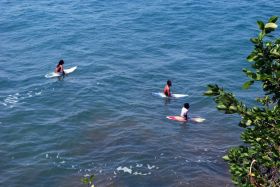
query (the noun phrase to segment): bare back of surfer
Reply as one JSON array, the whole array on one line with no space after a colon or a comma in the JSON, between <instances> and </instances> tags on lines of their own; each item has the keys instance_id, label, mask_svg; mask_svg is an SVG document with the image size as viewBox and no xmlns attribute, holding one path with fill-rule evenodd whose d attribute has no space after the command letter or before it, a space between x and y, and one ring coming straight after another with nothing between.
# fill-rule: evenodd
<instances>
[{"instance_id":1,"label":"bare back of surfer","mask_svg":"<svg viewBox=\"0 0 280 187\"><path fill-rule=\"evenodd\" d=\"M63 60L60 60L57 65L55 69L55 73L60 73L64 75L65 75L64 68L63 66L64 62Z\"/></svg>"},{"instance_id":2,"label":"bare back of surfer","mask_svg":"<svg viewBox=\"0 0 280 187\"><path fill-rule=\"evenodd\" d=\"M171 97L171 88L172 84L171 80L168 80L163 92L164 92L164 93L167 97Z\"/></svg>"}]
</instances>

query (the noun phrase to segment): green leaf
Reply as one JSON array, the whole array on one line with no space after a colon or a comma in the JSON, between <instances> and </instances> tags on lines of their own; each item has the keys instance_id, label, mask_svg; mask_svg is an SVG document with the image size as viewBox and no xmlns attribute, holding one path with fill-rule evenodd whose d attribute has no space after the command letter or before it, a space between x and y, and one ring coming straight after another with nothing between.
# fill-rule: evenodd
<instances>
[{"instance_id":1,"label":"green leaf","mask_svg":"<svg viewBox=\"0 0 280 187\"><path fill-rule=\"evenodd\" d=\"M259 27L260 30L264 30L264 23L261 21L257 21L257 23Z\"/></svg>"},{"instance_id":2,"label":"green leaf","mask_svg":"<svg viewBox=\"0 0 280 187\"><path fill-rule=\"evenodd\" d=\"M277 24L273 23L268 23L265 25L265 29L275 29L279 26Z\"/></svg>"},{"instance_id":3,"label":"green leaf","mask_svg":"<svg viewBox=\"0 0 280 187\"><path fill-rule=\"evenodd\" d=\"M269 161L272 159L267 155L263 155L265 156L262 156L262 159Z\"/></svg>"},{"instance_id":4,"label":"green leaf","mask_svg":"<svg viewBox=\"0 0 280 187\"><path fill-rule=\"evenodd\" d=\"M276 29L272 28L268 27L269 28L265 28L265 34L268 34L275 30Z\"/></svg>"},{"instance_id":5,"label":"green leaf","mask_svg":"<svg viewBox=\"0 0 280 187\"><path fill-rule=\"evenodd\" d=\"M265 36L265 32L263 31L259 33L258 37L259 41L262 41L264 36Z\"/></svg>"},{"instance_id":6,"label":"green leaf","mask_svg":"<svg viewBox=\"0 0 280 187\"><path fill-rule=\"evenodd\" d=\"M260 138L256 138L256 142L257 140L258 142L262 139Z\"/></svg>"},{"instance_id":7,"label":"green leaf","mask_svg":"<svg viewBox=\"0 0 280 187\"><path fill-rule=\"evenodd\" d=\"M275 40L275 44L280 44L280 38L279 38Z\"/></svg>"},{"instance_id":8,"label":"green leaf","mask_svg":"<svg viewBox=\"0 0 280 187\"><path fill-rule=\"evenodd\" d=\"M243 89L247 89L255 82L252 80L248 80L250 81L245 82L242 87Z\"/></svg>"},{"instance_id":9,"label":"green leaf","mask_svg":"<svg viewBox=\"0 0 280 187\"><path fill-rule=\"evenodd\" d=\"M207 90L205 93L204 91L204 95L207 96L212 96L213 95L213 91L211 90Z\"/></svg>"},{"instance_id":10,"label":"green leaf","mask_svg":"<svg viewBox=\"0 0 280 187\"><path fill-rule=\"evenodd\" d=\"M265 45L267 47L271 47L272 45L272 43L270 42L266 42Z\"/></svg>"},{"instance_id":11,"label":"green leaf","mask_svg":"<svg viewBox=\"0 0 280 187\"><path fill-rule=\"evenodd\" d=\"M257 38L251 38L250 41L255 44L258 44L259 43L259 39Z\"/></svg>"},{"instance_id":12,"label":"green leaf","mask_svg":"<svg viewBox=\"0 0 280 187\"><path fill-rule=\"evenodd\" d=\"M237 107L232 105L228 108L233 111L237 111Z\"/></svg>"},{"instance_id":13,"label":"green leaf","mask_svg":"<svg viewBox=\"0 0 280 187\"><path fill-rule=\"evenodd\" d=\"M222 157L224 160L229 161L230 160L228 156L229 155L226 155Z\"/></svg>"},{"instance_id":14,"label":"green leaf","mask_svg":"<svg viewBox=\"0 0 280 187\"><path fill-rule=\"evenodd\" d=\"M85 177L81 179L81 182L84 184L88 184L89 180L87 177Z\"/></svg>"},{"instance_id":15,"label":"green leaf","mask_svg":"<svg viewBox=\"0 0 280 187\"><path fill-rule=\"evenodd\" d=\"M217 107L217 109L221 110L225 110L227 107L223 104L218 104Z\"/></svg>"},{"instance_id":16,"label":"green leaf","mask_svg":"<svg viewBox=\"0 0 280 187\"><path fill-rule=\"evenodd\" d=\"M248 61L251 62L255 61L256 58L257 60L258 55L254 52L252 52L247 58Z\"/></svg>"},{"instance_id":17,"label":"green leaf","mask_svg":"<svg viewBox=\"0 0 280 187\"><path fill-rule=\"evenodd\" d=\"M258 73L256 73L256 77L255 80L261 80L261 75Z\"/></svg>"},{"instance_id":18,"label":"green leaf","mask_svg":"<svg viewBox=\"0 0 280 187\"><path fill-rule=\"evenodd\" d=\"M272 16L269 20L270 23L276 23L278 19L278 16Z\"/></svg>"},{"instance_id":19,"label":"green leaf","mask_svg":"<svg viewBox=\"0 0 280 187\"><path fill-rule=\"evenodd\" d=\"M246 126L250 126L252 123L252 121L251 120L247 120L246 122Z\"/></svg>"}]
</instances>

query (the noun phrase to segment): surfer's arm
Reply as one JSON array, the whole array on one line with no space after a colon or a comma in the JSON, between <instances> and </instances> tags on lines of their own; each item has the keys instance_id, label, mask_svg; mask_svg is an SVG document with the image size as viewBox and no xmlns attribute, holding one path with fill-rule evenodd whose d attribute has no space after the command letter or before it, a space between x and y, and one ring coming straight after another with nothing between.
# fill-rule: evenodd
<instances>
[{"instance_id":1,"label":"surfer's arm","mask_svg":"<svg viewBox=\"0 0 280 187\"><path fill-rule=\"evenodd\" d=\"M64 68L62 64L61 67L61 71L63 75L66 75L64 71Z\"/></svg>"},{"instance_id":2,"label":"surfer's arm","mask_svg":"<svg viewBox=\"0 0 280 187\"><path fill-rule=\"evenodd\" d=\"M170 97L171 97L171 95L170 88L167 92L167 96Z\"/></svg>"},{"instance_id":3,"label":"surfer's arm","mask_svg":"<svg viewBox=\"0 0 280 187\"><path fill-rule=\"evenodd\" d=\"M167 85L164 89L164 94L169 97L171 97L170 88L168 88Z\"/></svg>"}]
</instances>

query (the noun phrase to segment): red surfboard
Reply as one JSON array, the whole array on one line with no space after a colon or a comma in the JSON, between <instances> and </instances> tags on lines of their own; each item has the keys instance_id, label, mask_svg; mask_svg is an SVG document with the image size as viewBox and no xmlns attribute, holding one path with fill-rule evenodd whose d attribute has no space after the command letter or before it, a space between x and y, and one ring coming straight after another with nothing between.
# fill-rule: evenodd
<instances>
[{"instance_id":1,"label":"red surfboard","mask_svg":"<svg viewBox=\"0 0 280 187\"><path fill-rule=\"evenodd\" d=\"M183 117L179 116L168 116L165 118L172 120L180 122L185 122L190 121L198 123L204 122L205 120L204 118L198 117L194 117L187 120Z\"/></svg>"}]
</instances>

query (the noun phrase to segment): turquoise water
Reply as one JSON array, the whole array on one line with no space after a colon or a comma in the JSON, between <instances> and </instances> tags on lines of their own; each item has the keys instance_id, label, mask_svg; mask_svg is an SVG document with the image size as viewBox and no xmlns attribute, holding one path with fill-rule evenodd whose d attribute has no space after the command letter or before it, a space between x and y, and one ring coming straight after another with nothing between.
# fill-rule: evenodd
<instances>
[{"instance_id":1,"label":"turquoise water","mask_svg":"<svg viewBox=\"0 0 280 187\"><path fill-rule=\"evenodd\" d=\"M240 144L239 136L241 129L237 126L238 116L226 116L217 112L211 99L202 96L208 83L217 83L235 92L238 97L244 99L249 103L254 102L249 97L260 94L255 88L247 93L240 90L241 85L246 80L241 71L242 67L249 66L245 59L252 47L248 39L257 34L256 19L264 20L273 15L279 15L280 2L276 1L193 1L173 1L169 0L141 1L91 1L87 0L72 2L64 0L12 1L1 0L0 5L0 127L0 186L83 186L80 182L80 178L85 175L96 174L95 186L232 186L226 163L221 158L229 147ZM167 120L165 116L179 114L183 102L190 102L190 115L203 117L207 120L200 124L182 124ZM43 75L52 71L59 59L64 59L66 68L78 65L78 70L61 81L54 79L46 79ZM168 102L151 94L162 90L167 79L171 79L173 83L172 92L189 94L185 99L173 99Z\"/></svg>"}]
</instances>

